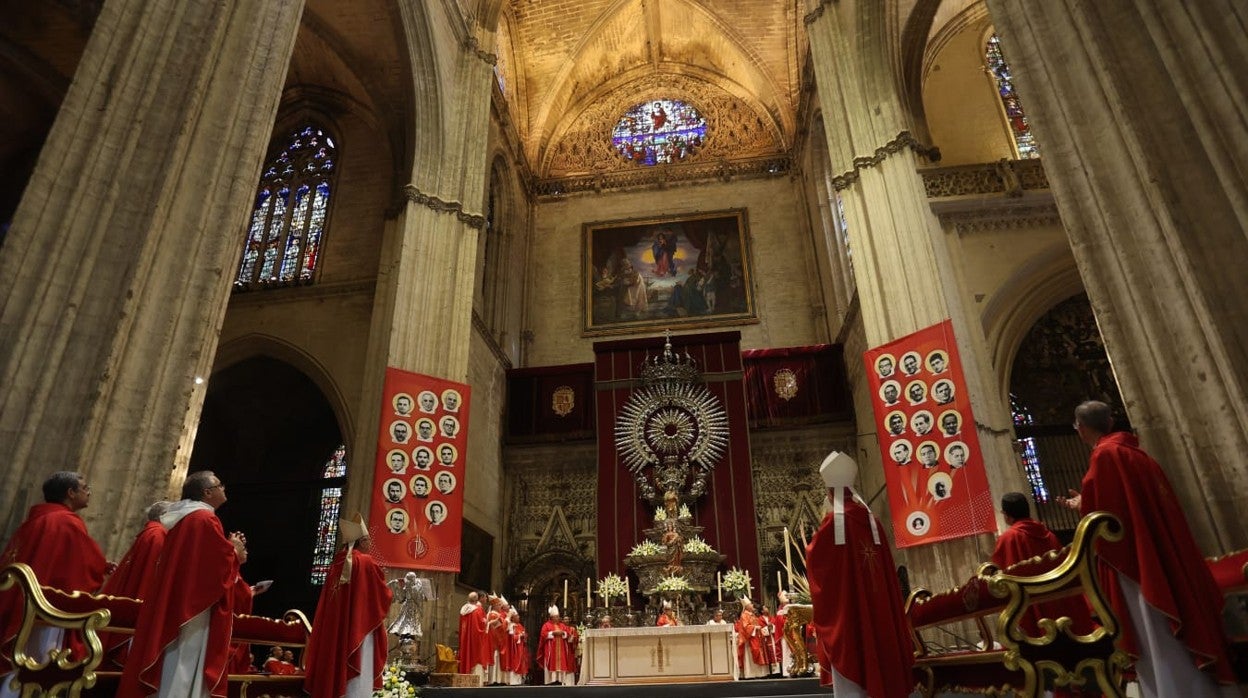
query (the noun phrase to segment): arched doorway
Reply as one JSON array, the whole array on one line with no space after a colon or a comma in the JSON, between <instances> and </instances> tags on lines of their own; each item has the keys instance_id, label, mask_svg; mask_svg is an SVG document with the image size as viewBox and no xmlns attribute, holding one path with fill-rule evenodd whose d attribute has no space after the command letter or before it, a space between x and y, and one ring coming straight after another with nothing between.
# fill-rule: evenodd
<instances>
[{"instance_id":1,"label":"arched doorway","mask_svg":"<svg viewBox=\"0 0 1248 698\"><path fill-rule=\"evenodd\" d=\"M275 581L270 591L255 598L255 614L279 617L286 609L299 608L311 617L321 588L312 581L313 560L319 532L323 496L327 488L344 488L346 471L326 480L326 466L344 439L331 405L310 377L281 360L260 356L239 362L211 376L191 460L191 470L213 469L226 485L229 500L218 512L226 532L240 530L247 536L249 557L242 574L251 583L269 579Z\"/></svg>"},{"instance_id":2,"label":"arched doorway","mask_svg":"<svg viewBox=\"0 0 1248 698\"><path fill-rule=\"evenodd\" d=\"M1072 533L1078 521L1078 514L1056 504L1053 499L1071 489L1078 491L1087 468L1090 451L1079 439L1072 427L1074 407L1085 400L1098 400L1111 404L1117 416L1119 429L1130 429L1116 381L1087 296L1081 293L1054 306L1031 327L1015 357L1011 373L1009 394L1017 440L1016 444L1036 505L1038 518L1061 535Z\"/></svg>"}]
</instances>

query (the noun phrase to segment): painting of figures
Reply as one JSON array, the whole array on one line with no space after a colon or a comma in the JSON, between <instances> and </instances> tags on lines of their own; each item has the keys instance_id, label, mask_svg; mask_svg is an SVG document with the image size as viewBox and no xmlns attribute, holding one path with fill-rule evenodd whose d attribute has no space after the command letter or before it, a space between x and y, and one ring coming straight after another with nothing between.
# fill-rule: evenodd
<instances>
[{"instance_id":1,"label":"painting of figures","mask_svg":"<svg viewBox=\"0 0 1248 698\"><path fill-rule=\"evenodd\" d=\"M747 212L743 209L675 217L585 224L585 335L617 334L677 326L705 326L757 322L750 271Z\"/></svg>"}]
</instances>

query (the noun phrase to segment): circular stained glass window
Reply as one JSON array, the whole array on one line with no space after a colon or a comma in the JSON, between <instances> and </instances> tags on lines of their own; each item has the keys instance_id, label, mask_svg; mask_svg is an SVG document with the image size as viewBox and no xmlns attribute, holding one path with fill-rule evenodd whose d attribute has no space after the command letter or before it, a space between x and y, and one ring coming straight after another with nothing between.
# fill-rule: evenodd
<instances>
[{"instance_id":1,"label":"circular stained glass window","mask_svg":"<svg viewBox=\"0 0 1248 698\"><path fill-rule=\"evenodd\" d=\"M650 166L675 162L692 154L704 143L707 127L706 122L693 106L680 101L663 99L650 101L637 105L626 112L615 126L612 136L613 144L622 157L638 164Z\"/></svg>"}]
</instances>

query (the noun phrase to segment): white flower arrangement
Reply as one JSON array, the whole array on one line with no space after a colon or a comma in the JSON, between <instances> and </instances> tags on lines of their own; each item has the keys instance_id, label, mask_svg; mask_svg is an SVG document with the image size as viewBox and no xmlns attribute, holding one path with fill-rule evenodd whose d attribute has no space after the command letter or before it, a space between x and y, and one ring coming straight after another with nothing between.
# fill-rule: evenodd
<instances>
[{"instance_id":1,"label":"white flower arrangement","mask_svg":"<svg viewBox=\"0 0 1248 698\"><path fill-rule=\"evenodd\" d=\"M606 577L598 581L598 588L597 592L599 596L603 601L604 605L609 605L611 598L616 597L617 598L625 596L626 586L624 579L610 572Z\"/></svg>"},{"instance_id":2,"label":"white flower arrangement","mask_svg":"<svg viewBox=\"0 0 1248 698\"><path fill-rule=\"evenodd\" d=\"M655 521L667 521L667 514L664 508L660 506L656 510L654 518Z\"/></svg>"},{"instance_id":3,"label":"white flower arrangement","mask_svg":"<svg viewBox=\"0 0 1248 698\"><path fill-rule=\"evenodd\" d=\"M692 514L687 504L681 504L679 508L678 515L678 519L683 520L692 518Z\"/></svg>"},{"instance_id":4,"label":"white flower arrangement","mask_svg":"<svg viewBox=\"0 0 1248 698\"><path fill-rule=\"evenodd\" d=\"M664 554L664 549L656 543L649 541L644 541L634 546L629 555L635 557L645 557L656 556Z\"/></svg>"},{"instance_id":5,"label":"white flower arrangement","mask_svg":"<svg viewBox=\"0 0 1248 698\"><path fill-rule=\"evenodd\" d=\"M388 663L385 668L382 679L382 689L373 692L373 698L412 698L417 695L417 689L407 681L405 674L396 663Z\"/></svg>"},{"instance_id":6,"label":"white flower arrangement","mask_svg":"<svg viewBox=\"0 0 1248 698\"><path fill-rule=\"evenodd\" d=\"M714 553L715 551L711 546L698 536L692 536L685 544L683 549L685 553L697 554L706 553Z\"/></svg>"},{"instance_id":7,"label":"white flower arrangement","mask_svg":"<svg viewBox=\"0 0 1248 698\"><path fill-rule=\"evenodd\" d=\"M733 596L739 596L747 592L752 584L748 572L744 571L736 567L734 567L723 575L721 585L723 590L729 593Z\"/></svg>"},{"instance_id":8,"label":"white flower arrangement","mask_svg":"<svg viewBox=\"0 0 1248 698\"><path fill-rule=\"evenodd\" d=\"M661 592L679 592L690 591L692 588L687 579L681 576L671 576L660 579L654 590Z\"/></svg>"}]
</instances>

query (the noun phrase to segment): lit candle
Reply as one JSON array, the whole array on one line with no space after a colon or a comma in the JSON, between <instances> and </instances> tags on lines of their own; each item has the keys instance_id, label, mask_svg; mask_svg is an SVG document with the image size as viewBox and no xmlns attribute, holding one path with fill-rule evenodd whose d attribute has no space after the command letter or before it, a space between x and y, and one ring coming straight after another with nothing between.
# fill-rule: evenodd
<instances>
[{"instance_id":1,"label":"lit candle","mask_svg":"<svg viewBox=\"0 0 1248 698\"><path fill-rule=\"evenodd\" d=\"M792 572L793 568L791 554L792 545L789 530L786 526L784 532L785 560L786 569L788 572L789 582L790 588L793 583Z\"/></svg>"},{"instance_id":2,"label":"lit candle","mask_svg":"<svg viewBox=\"0 0 1248 698\"><path fill-rule=\"evenodd\" d=\"M627 576L625 577L626 587L626 606L631 608L631 579Z\"/></svg>"},{"instance_id":3,"label":"lit candle","mask_svg":"<svg viewBox=\"0 0 1248 698\"><path fill-rule=\"evenodd\" d=\"M568 604L568 581L565 577L563 588L563 601L564 613L567 614Z\"/></svg>"},{"instance_id":4,"label":"lit candle","mask_svg":"<svg viewBox=\"0 0 1248 698\"><path fill-rule=\"evenodd\" d=\"M721 605L723 601L722 584L722 573L717 571L717 584L718 600Z\"/></svg>"}]
</instances>

